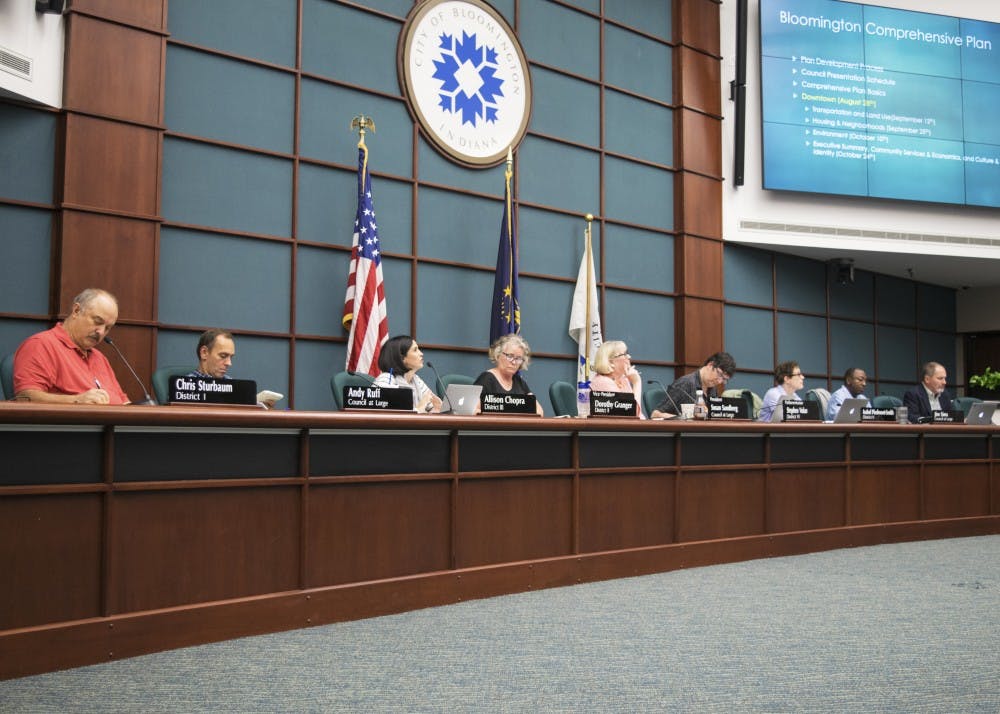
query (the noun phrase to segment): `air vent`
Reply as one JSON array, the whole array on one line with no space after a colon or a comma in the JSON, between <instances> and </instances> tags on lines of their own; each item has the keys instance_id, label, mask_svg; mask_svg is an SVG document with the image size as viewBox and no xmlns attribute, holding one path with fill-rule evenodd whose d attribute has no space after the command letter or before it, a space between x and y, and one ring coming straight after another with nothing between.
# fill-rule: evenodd
<instances>
[{"instance_id":1,"label":"air vent","mask_svg":"<svg viewBox=\"0 0 1000 714\"><path fill-rule=\"evenodd\" d=\"M31 81L32 77L32 68L33 64L31 58L21 55L6 48L0 46L0 69L20 78Z\"/></svg>"},{"instance_id":2,"label":"air vent","mask_svg":"<svg viewBox=\"0 0 1000 714\"><path fill-rule=\"evenodd\" d=\"M876 231L860 229L788 224L780 223L744 220L740 222L741 229L755 231L786 233L883 239L905 241L910 242L914 241L935 243L1000 247L1000 240L967 236L918 234Z\"/></svg>"}]
</instances>

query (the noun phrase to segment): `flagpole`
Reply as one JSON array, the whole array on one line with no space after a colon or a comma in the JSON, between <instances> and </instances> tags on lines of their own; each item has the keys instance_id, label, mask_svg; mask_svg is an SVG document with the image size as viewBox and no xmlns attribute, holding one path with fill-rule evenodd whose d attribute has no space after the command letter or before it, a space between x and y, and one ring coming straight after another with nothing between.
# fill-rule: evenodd
<instances>
[{"instance_id":1,"label":"flagpole","mask_svg":"<svg viewBox=\"0 0 1000 714\"><path fill-rule=\"evenodd\" d=\"M592 269L593 265L592 254L592 221L595 219L592 213L586 213L585 218L587 225L585 232L585 258L587 265L586 293L587 297L586 304L586 314L587 346L585 352L585 362L584 369L585 381L589 382L590 374L590 354L593 337L590 333L592 323L591 312L591 302L589 297L593 288L593 280L594 278Z\"/></svg>"}]
</instances>

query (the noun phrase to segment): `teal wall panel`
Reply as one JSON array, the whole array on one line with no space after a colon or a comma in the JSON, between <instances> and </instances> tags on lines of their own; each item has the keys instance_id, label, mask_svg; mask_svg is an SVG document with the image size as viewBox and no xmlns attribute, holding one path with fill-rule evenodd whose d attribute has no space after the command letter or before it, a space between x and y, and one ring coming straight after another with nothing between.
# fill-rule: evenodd
<instances>
[{"instance_id":1,"label":"teal wall panel","mask_svg":"<svg viewBox=\"0 0 1000 714\"><path fill-rule=\"evenodd\" d=\"M419 254L424 257L495 267L504 202L481 197L463 196L452 191L424 188L419 191L419 234ZM522 258L521 270L527 269ZM523 233L519 239L524 242Z\"/></svg>"},{"instance_id":2,"label":"teal wall panel","mask_svg":"<svg viewBox=\"0 0 1000 714\"><path fill-rule=\"evenodd\" d=\"M779 308L818 313L826 313L826 266L822 262L781 254L775 254L775 271L777 283L777 304Z\"/></svg>"},{"instance_id":3,"label":"teal wall panel","mask_svg":"<svg viewBox=\"0 0 1000 714\"><path fill-rule=\"evenodd\" d=\"M336 409L331 390L330 381L333 374L344 370L346 357L345 347L343 343L297 340L295 348L295 409L300 410L331 411Z\"/></svg>"},{"instance_id":4,"label":"teal wall panel","mask_svg":"<svg viewBox=\"0 0 1000 714\"><path fill-rule=\"evenodd\" d=\"M302 163L299 167L299 179L297 225L297 236L299 240L349 247L352 242L353 226L357 208L357 172ZM374 205L377 212L381 201L380 186L373 185L373 198L377 199Z\"/></svg>"},{"instance_id":5,"label":"teal wall panel","mask_svg":"<svg viewBox=\"0 0 1000 714\"><path fill-rule=\"evenodd\" d=\"M615 62L607 63L605 70L605 81L614 86L634 92L664 102L671 102L673 93L671 56L672 50L669 46L613 25L605 24L605 54L615 58ZM640 67L644 71L636 71Z\"/></svg>"},{"instance_id":6,"label":"teal wall panel","mask_svg":"<svg viewBox=\"0 0 1000 714\"><path fill-rule=\"evenodd\" d=\"M830 372L833 379L833 388L839 388L842 376L849 367L856 367L864 369L871 379L875 373L875 334L873 324L839 320L831 320L830 327L831 367Z\"/></svg>"},{"instance_id":7,"label":"teal wall panel","mask_svg":"<svg viewBox=\"0 0 1000 714\"><path fill-rule=\"evenodd\" d=\"M167 220L185 224L279 236L291 236L292 161L168 137L163 143L163 179L162 212Z\"/></svg>"},{"instance_id":8,"label":"teal wall panel","mask_svg":"<svg viewBox=\"0 0 1000 714\"><path fill-rule=\"evenodd\" d=\"M738 370L735 376L727 385L727 389L731 388L736 389L748 389L762 398L768 389L774 386L773 371L772 366L772 372L767 374L744 373ZM807 389L814 387L807 385Z\"/></svg>"},{"instance_id":9,"label":"teal wall panel","mask_svg":"<svg viewBox=\"0 0 1000 714\"><path fill-rule=\"evenodd\" d=\"M363 0L355 4L371 8L397 16L401 18L405 17L413 7L413 0Z\"/></svg>"},{"instance_id":10,"label":"teal wall panel","mask_svg":"<svg viewBox=\"0 0 1000 714\"><path fill-rule=\"evenodd\" d=\"M916 319L915 298L915 284L911 281L879 274L876 279L876 297L877 319L880 323L888 323L902 325L913 325Z\"/></svg>"},{"instance_id":11,"label":"teal wall panel","mask_svg":"<svg viewBox=\"0 0 1000 714\"><path fill-rule=\"evenodd\" d=\"M954 332L956 325L956 295L955 290L938 286L925 284L917 284L918 314L917 323L921 328L950 332Z\"/></svg>"},{"instance_id":12,"label":"teal wall panel","mask_svg":"<svg viewBox=\"0 0 1000 714\"><path fill-rule=\"evenodd\" d=\"M667 41L671 39L672 32L671 11L671 3L660 0L628 0L624 2L607 2L605 10L607 17Z\"/></svg>"},{"instance_id":13,"label":"teal wall panel","mask_svg":"<svg viewBox=\"0 0 1000 714\"><path fill-rule=\"evenodd\" d=\"M505 189L505 164L487 169L471 169L460 166L446 159L421 138L418 142L418 153L419 177L422 182L448 187L459 188L484 194L503 197ZM523 164L520 160L521 156L519 151L515 148L514 185L515 196L517 192L517 181Z\"/></svg>"},{"instance_id":14,"label":"teal wall panel","mask_svg":"<svg viewBox=\"0 0 1000 714\"><path fill-rule=\"evenodd\" d=\"M724 248L724 286L726 300L765 306L773 306L772 253L733 244L726 244Z\"/></svg>"},{"instance_id":15,"label":"teal wall panel","mask_svg":"<svg viewBox=\"0 0 1000 714\"><path fill-rule=\"evenodd\" d=\"M292 153L293 147L295 79L291 74L170 44L167 49L167 64L165 84L165 124L170 131L283 153Z\"/></svg>"},{"instance_id":16,"label":"teal wall panel","mask_svg":"<svg viewBox=\"0 0 1000 714\"><path fill-rule=\"evenodd\" d=\"M946 368L950 382L954 382L957 375L955 355L956 351L956 339L955 334L921 330L918 333L919 348L917 361L919 365L932 361L940 363Z\"/></svg>"},{"instance_id":17,"label":"teal wall panel","mask_svg":"<svg viewBox=\"0 0 1000 714\"><path fill-rule=\"evenodd\" d=\"M49 329L53 324L41 321L4 318L0 318L0 357L14 353L23 341L35 333Z\"/></svg>"},{"instance_id":18,"label":"teal wall panel","mask_svg":"<svg viewBox=\"0 0 1000 714\"><path fill-rule=\"evenodd\" d=\"M606 144L607 150L666 165L673 165L673 110L669 108L608 89L605 95L605 107L607 128ZM642 131L630 130L630 127L642 127Z\"/></svg>"},{"instance_id":19,"label":"teal wall panel","mask_svg":"<svg viewBox=\"0 0 1000 714\"><path fill-rule=\"evenodd\" d=\"M401 23L361 10L323 0L303 0L302 45L302 67L305 72L359 85L376 91L399 95L399 88L396 76L396 55L394 50ZM347 109L348 113L360 114L361 110Z\"/></svg>"},{"instance_id":20,"label":"teal wall panel","mask_svg":"<svg viewBox=\"0 0 1000 714\"><path fill-rule=\"evenodd\" d=\"M605 291L604 319L604 337L609 340L620 339L626 342L635 361L673 361L675 357L674 333L675 329L673 299L641 293L610 289ZM568 315L567 311L564 332L568 330Z\"/></svg>"},{"instance_id":21,"label":"teal wall panel","mask_svg":"<svg viewBox=\"0 0 1000 714\"><path fill-rule=\"evenodd\" d=\"M738 367L746 369L758 369L771 373L776 363L773 346L773 313L768 310L761 310L732 305L726 305L725 310L725 335L727 350L733 355Z\"/></svg>"},{"instance_id":22,"label":"teal wall panel","mask_svg":"<svg viewBox=\"0 0 1000 714\"><path fill-rule=\"evenodd\" d=\"M534 137L527 137L519 153L520 162L518 197L522 200L529 200L533 203L569 210L582 216L587 213L597 214L599 210L599 157L596 153Z\"/></svg>"},{"instance_id":23,"label":"teal wall panel","mask_svg":"<svg viewBox=\"0 0 1000 714\"><path fill-rule=\"evenodd\" d=\"M349 252L320 249L306 246L299 246L296 259L296 333L340 338L346 335L341 323L350 259Z\"/></svg>"},{"instance_id":24,"label":"teal wall panel","mask_svg":"<svg viewBox=\"0 0 1000 714\"><path fill-rule=\"evenodd\" d=\"M56 137L57 115L8 104L0 103L0 167L6 167L0 173L0 197L17 200L51 204L53 200L54 160ZM8 167L17 167L16 172Z\"/></svg>"},{"instance_id":25,"label":"teal wall panel","mask_svg":"<svg viewBox=\"0 0 1000 714\"><path fill-rule=\"evenodd\" d=\"M916 334L913 329L879 325L876 332L878 348L878 374L880 380L908 382L916 380L918 359L917 355Z\"/></svg>"},{"instance_id":26,"label":"teal wall panel","mask_svg":"<svg viewBox=\"0 0 1000 714\"><path fill-rule=\"evenodd\" d=\"M52 218L50 211L0 204L0 281L0 312L43 315L49 312L49 294Z\"/></svg>"},{"instance_id":27,"label":"teal wall panel","mask_svg":"<svg viewBox=\"0 0 1000 714\"><path fill-rule=\"evenodd\" d=\"M779 313L777 324L778 342L778 352L775 359L776 363L792 360L798 362L803 372L813 375L826 374L828 369L826 349L827 343L825 318L785 313ZM811 384L808 378L805 389L826 385L818 384L814 378Z\"/></svg>"},{"instance_id":28,"label":"teal wall panel","mask_svg":"<svg viewBox=\"0 0 1000 714\"><path fill-rule=\"evenodd\" d=\"M607 224L606 231L605 280L609 283L624 286L640 287L666 292L674 291L674 239L672 235L657 233L615 224Z\"/></svg>"},{"instance_id":29,"label":"teal wall panel","mask_svg":"<svg viewBox=\"0 0 1000 714\"><path fill-rule=\"evenodd\" d=\"M384 258L382 264L389 336L401 334L413 334L410 316L411 310L411 265L410 261L388 258ZM347 275L345 271L342 284L346 286Z\"/></svg>"},{"instance_id":30,"label":"teal wall panel","mask_svg":"<svg viewBox=\"0 0 1000 714\"><path fill-rule=\"evenodd\" d=\"M874 274L865 271L855 270L855 283L838 284L835 279L830 281L830 314L838 317L853 318L871 321L874 317L873 309L874 283Z\"/></svg>"},{"instance_id":31,"label":"teal wall panel","mask_svg":"<svg viewBox=\"0 0 1000 714\"><path fill-rule=\"evenodd\" d=\"M600 145L600 91L597 85L537 67L531 73L534 96L541 99L534 104L531 126L533 131L563 138L574 142L596 147ZM566 111L566 107L574 107L573 111Z\"/></svg>"},{"instance_id":32,"label":"teal wall panel","mask_svg":"<svg viewBox=\"0 0 1000 714\"><path fill-rule=\"evenodd\" d=\"M168 28L172 38L191 43L288 67L295 66L296 0L254 0L251 13L246 0L169 0Z\"/></svg>"},{"instance_id":33,"label":"teal wall panel","mask_svg":"<svg viewBox=\"0 0 1000 714\"><path fill-rule=\"evenodd\" d=\"M674 181L672 172L607 156L605 164L606 217L667 230L674 229L673 201Z\"/></svg>"},{"instance_id":34,"label":"teal wall panel","mask_svg":"<svg viewBox=\"0 0 1000 714\"><path fill-rule=\"evenodd\" d=\"M574 289L574 284L530 278L526 278L522 274L520 282L521 332L535 352L558 353L576 353L577 347L568 334L568 325ZM484 318L484 328L488 333L489 326Z\"/></svg>"},{"instance_id":35,"label":"teal wall panel","mask_svg":"<svg viewBox=\"0 0 1000 714\"><path fill-rule=\"evenodd\" d=\"M372 117L376 125L376 132L366 134L366 144L369 149L369 170L374 174L385 173L408 178L412 175L412 124L403 102L343 87L335 86L304 78L302 82L300 121L300 153L305 157L327 162L345 164L356 168L358 164L358 133L350 129L352 118L360 113Z\"/></svg>"},{"instance_id":36,"label":"teal wall panel","mask_svg":"<svg viewBox=\"0 0 1000 714\"><path fill-rule=\"evenodd\" d=\"M161 230L160 250L159 319L166 324L210 326L232 329L273 332L286 332L289 327L291 245L280 242L244 239L165 227Z\"/></svg>"},{"instance_id":37,"label":"teal wall panel","mask_svg":"<svg viewBox=\"0 0 1000 714\"><path fill-rule=\"evenodd\" d=\"M543 273L576 280L585 247L584 235L586 223L583 218L528 208L520 208L519 213L519 246L520 266L522 271ZM596 272L600 270L600 227L595 221L592 225L592 240L593 256Z\"/></svg>"},{"instance_id":38,"label":"teal wall panel","mask_svg":"<svg viewBox=\"0 0 1000 714\"><path fill-rule=\"evenodd\" d=\"M417 282L417 300L420 307L417 318L416 338L425 343L487 348L489 340L489 323L494 275L494 271L465 270L460 268L430 264L422 264L418 266Z\"/></svg>"},{"instance_id":39,"label":"teal wall panel","mask_svg":"<svg viewBox=\"0 0 1000 714\"><path fill-rule=\"evenodd\" d=\"M521 3L519 30L519 36L526 53L532 61L554 66L597 81L600 74L599 60L600 24L598 19L562 6L546 2Z\"/></svg>"}]
</instances>

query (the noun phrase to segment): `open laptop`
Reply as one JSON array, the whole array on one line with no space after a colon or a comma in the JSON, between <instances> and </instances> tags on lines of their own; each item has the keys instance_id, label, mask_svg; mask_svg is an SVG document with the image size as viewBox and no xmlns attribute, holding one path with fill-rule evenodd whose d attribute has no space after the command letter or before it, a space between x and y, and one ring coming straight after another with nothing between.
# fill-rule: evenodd
<instances>
[{"instance_id":1,"label":"open laptop","mask_svg":"<svg viewBox=\"0 0 1000 714\"><path fill-rule=\"evenodd\" d=\"M868 400L859 398L849 398L844 400L840 409L834 418L833 423L859 423L861 419L862 409L868 405Z\"/></svg>"},{"instance_id":2,"label":"open laptop","mask_svg":"<svg viewBox=\"0 0 1000 714\"><path fill-rule=\"evenodd\" d=\"M482 390L482 385L472 385L452 384L446 387L446 398L443 405L442 413L450 413L456 415L474 415L478 407Z\"/></svg>"},{"instance_id":3,"label":"open laptop","mask_svg":"<svg viewBox=\"0 0 1000 714\"><path fill-rule=\"evenodd\" d=\"M971 405L965 421L966 424L975 425L989 425L993 423L994 413L999 403L995 402L980 402Z\"/></svg>"}]
</instances>

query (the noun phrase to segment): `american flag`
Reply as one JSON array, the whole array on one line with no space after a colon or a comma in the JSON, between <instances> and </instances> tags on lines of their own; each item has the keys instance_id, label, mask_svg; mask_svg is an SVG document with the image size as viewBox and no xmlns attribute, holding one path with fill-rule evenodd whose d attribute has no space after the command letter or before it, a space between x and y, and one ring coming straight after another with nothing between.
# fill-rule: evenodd
<instances>
[{"instance_id":1,"label":"american flag","mask_svg":"<svg viewBox=\"0 0 1000 714\"><path fill-rule=\"evenodd\" d=\"M342 323L349 331L347 349L346 370L367 373L375 377L379 372L378 358L381 347L388 339L388 326L381 259L381 249L378 236L372 197L371 182L367 164L368 154L367 148L362 141L359 145L358 189L358 204L353 236L351 260Z\"/></svg>"}]
</instances>

